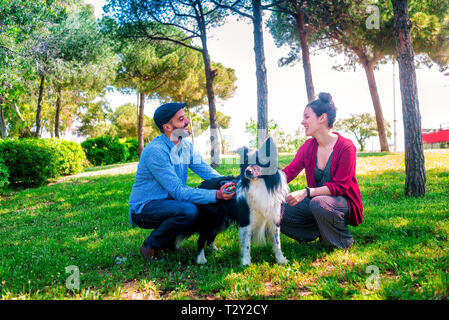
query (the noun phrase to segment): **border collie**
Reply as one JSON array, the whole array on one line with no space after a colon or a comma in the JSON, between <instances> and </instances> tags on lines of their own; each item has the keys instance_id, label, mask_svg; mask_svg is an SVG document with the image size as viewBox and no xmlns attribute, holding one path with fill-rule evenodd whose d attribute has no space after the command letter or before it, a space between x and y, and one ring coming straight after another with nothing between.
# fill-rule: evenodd
<instances>
[{"instance_id":1,"label":"border collie","mask_svg":"<svg viewBox=\"0 0 449 320\"><path fill-rule=\"evenodd\" d=\"M264 243L266 234L270 235L276 260L280 264L288 263L281 250L280 233L280 225L282 204L289 190L285 175L278 167L277 152L276 147L272 138L268 138L260 149L252 152L246 146L236 151L240 154L240 173L239 177L229 176L221 177L203 181L197 188L212 189L219 189L225 182L236 181L236 196L230 200L219 200L215 203L204 205L198 205L198 219L191 229L178 237L178 243L194 233L199 232L197 264L203 264L207 263L204 251L206 242L212 249L216 249L214 242L216 236L227 229L233 222L239 226L239 235L241 247L241 264L246 266L251 264L250 248L252 239L257 243Z\"/></svg>"}]
</instances>

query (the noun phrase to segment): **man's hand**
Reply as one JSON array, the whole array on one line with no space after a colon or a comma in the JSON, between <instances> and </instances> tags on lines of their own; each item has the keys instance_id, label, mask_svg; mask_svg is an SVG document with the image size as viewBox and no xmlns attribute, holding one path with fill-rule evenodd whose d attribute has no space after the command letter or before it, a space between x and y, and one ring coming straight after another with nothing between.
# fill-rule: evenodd
<instances>
[{"instance_id":1,"label":"man's hand","mask_svg":"<svg viewBox=\"0 0 449 320\"><path fill-rule=\"evenodd\" d=\"M302 189L302 190L292 192L286 196L286 203L290 206L292 207L296 205L307 197L307 193L306 189Z\"/></svg>"},{"instance_id":2,"label":"man's hand","mask_svg":"<svg viewBox=\"0 0 449 320\"><path fill-rule=\"evenodd\" d=\"M220 189L216 191L216 196L217 200L223 199L221 200L228 200L232 199L236 192L234 191L235 189L236 184L234 182L231 182L224 184ZM233 192L231 193L229 193L225 192L226 187L227 188L229 187L228 191L229 190Z\"/></svg>"}]
</instances>

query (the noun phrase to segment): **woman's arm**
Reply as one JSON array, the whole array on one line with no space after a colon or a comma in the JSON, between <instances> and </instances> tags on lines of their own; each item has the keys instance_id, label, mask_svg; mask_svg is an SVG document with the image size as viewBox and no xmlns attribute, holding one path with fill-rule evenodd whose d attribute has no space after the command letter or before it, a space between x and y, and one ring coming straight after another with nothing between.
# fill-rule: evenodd
<instances>
[{"instance_id":1,"label":"woman's arm","mask_svg":"<svg viewBox=\"0 0 449 320\"><path fill-rule=\"evenodd\" d=\"M331 193L328 187L326 186L321 186L323 187L313 188L309 188L310 192L310 196L311 198L316 196L323 195L331 195Z\"/></svg>"},{"instance_id":2,"label":"woman's arm","mask_svg":"<svg viewBox=\"0 0 449 320\"><path fill-rule=\"evenodd\" d=\"M291 206L294 206L303 200L307 197L307 189L300 189L302 190L295 191L287 195L286 199L286 203ZM328 187L326 186L321 186L323 187L313 188L309 188L311 198L321 195L331 195L331 193Z\"/></svg>"},{"instance_id":3,"label":"woman's arm","mask_svg":"<svg viewBox=\"0 0 449 320\"><path fill-rule=\"evenodd\" d=\"M351 184L352 180L355 175L356 159L356 148L352 143L346 146L345 146L337 165L336 171L333 177L331 182L327 182L324 184L330 191L331 195L336 196L340 196L345 195L347 191Z\"/></svg>"}]
</instances>

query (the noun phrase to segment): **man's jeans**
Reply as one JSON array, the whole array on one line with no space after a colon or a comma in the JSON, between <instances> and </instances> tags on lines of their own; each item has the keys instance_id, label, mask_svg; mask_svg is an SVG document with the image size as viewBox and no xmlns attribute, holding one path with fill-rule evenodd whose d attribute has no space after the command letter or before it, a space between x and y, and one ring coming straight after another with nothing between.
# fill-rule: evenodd
<instances>
[{"instance_id":1,"label":"man's jeans","mask_svg":"<svg viewBox=\"0 0 449 320\"><path fill-rule=\"evenodd\" d=\"M131 217L134 223L138 226L145 229L154 229L144 242L145 247L149 248L149 247L157 249L168 248L172 249L175 248L176 236L193 224L197 217L198 211L196 206L191 203L165 199L167 200L154 200L146 204L140 214L131 213Z\"/></svg>"}]
</instances>

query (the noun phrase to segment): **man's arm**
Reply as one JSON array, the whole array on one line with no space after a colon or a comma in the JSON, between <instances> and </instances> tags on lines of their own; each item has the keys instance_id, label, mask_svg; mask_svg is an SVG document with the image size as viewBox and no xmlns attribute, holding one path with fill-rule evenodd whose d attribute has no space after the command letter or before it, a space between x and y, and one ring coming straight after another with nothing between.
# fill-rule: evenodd
<instances>
[{"instance_id":1,"label":"man's arm","mask_svg":"<svg viewBox=\"0 0 449 320\"><path fill-rule=\"evenodd\" d=\"M186 186L177 175L170 163L170 155L158 148L150 149L145 160L145 164L154 177L163 188L168 192L170 196L177 200L200 204L206 204L216 202L216 190L197 189Z\"/></svg>"},{"instance_id":2,"label":"man's arm","mask_svg":"<svg viewBox=\"0 0 449 320\"><path fill-rule=\"evenodd\" d=\"M201 155L198 151L194 149L192 145L190 143L191 157L189 167L189 168L204 180L207 180L212 178L221 177L221 175L215 170L207 163L206 163Z\"/></svg>"},{"instance_id":3,"label":"man's arm","mask_svg":"<svg viewBox=\"0 0 449 320\"><path fill-rule=\"evenodd\" d=\"M194 149L192 145L190 144L191 155L191 159L189 167L190 169L203 179L205 180L218 177L222 176L215 170L207 163L206 163L201 155L198 151ZM230 182L223 185L220 189L216 190L216 200L228 200L232 199L235 194L235 182Z\"/></svg>"}]
</instances>

